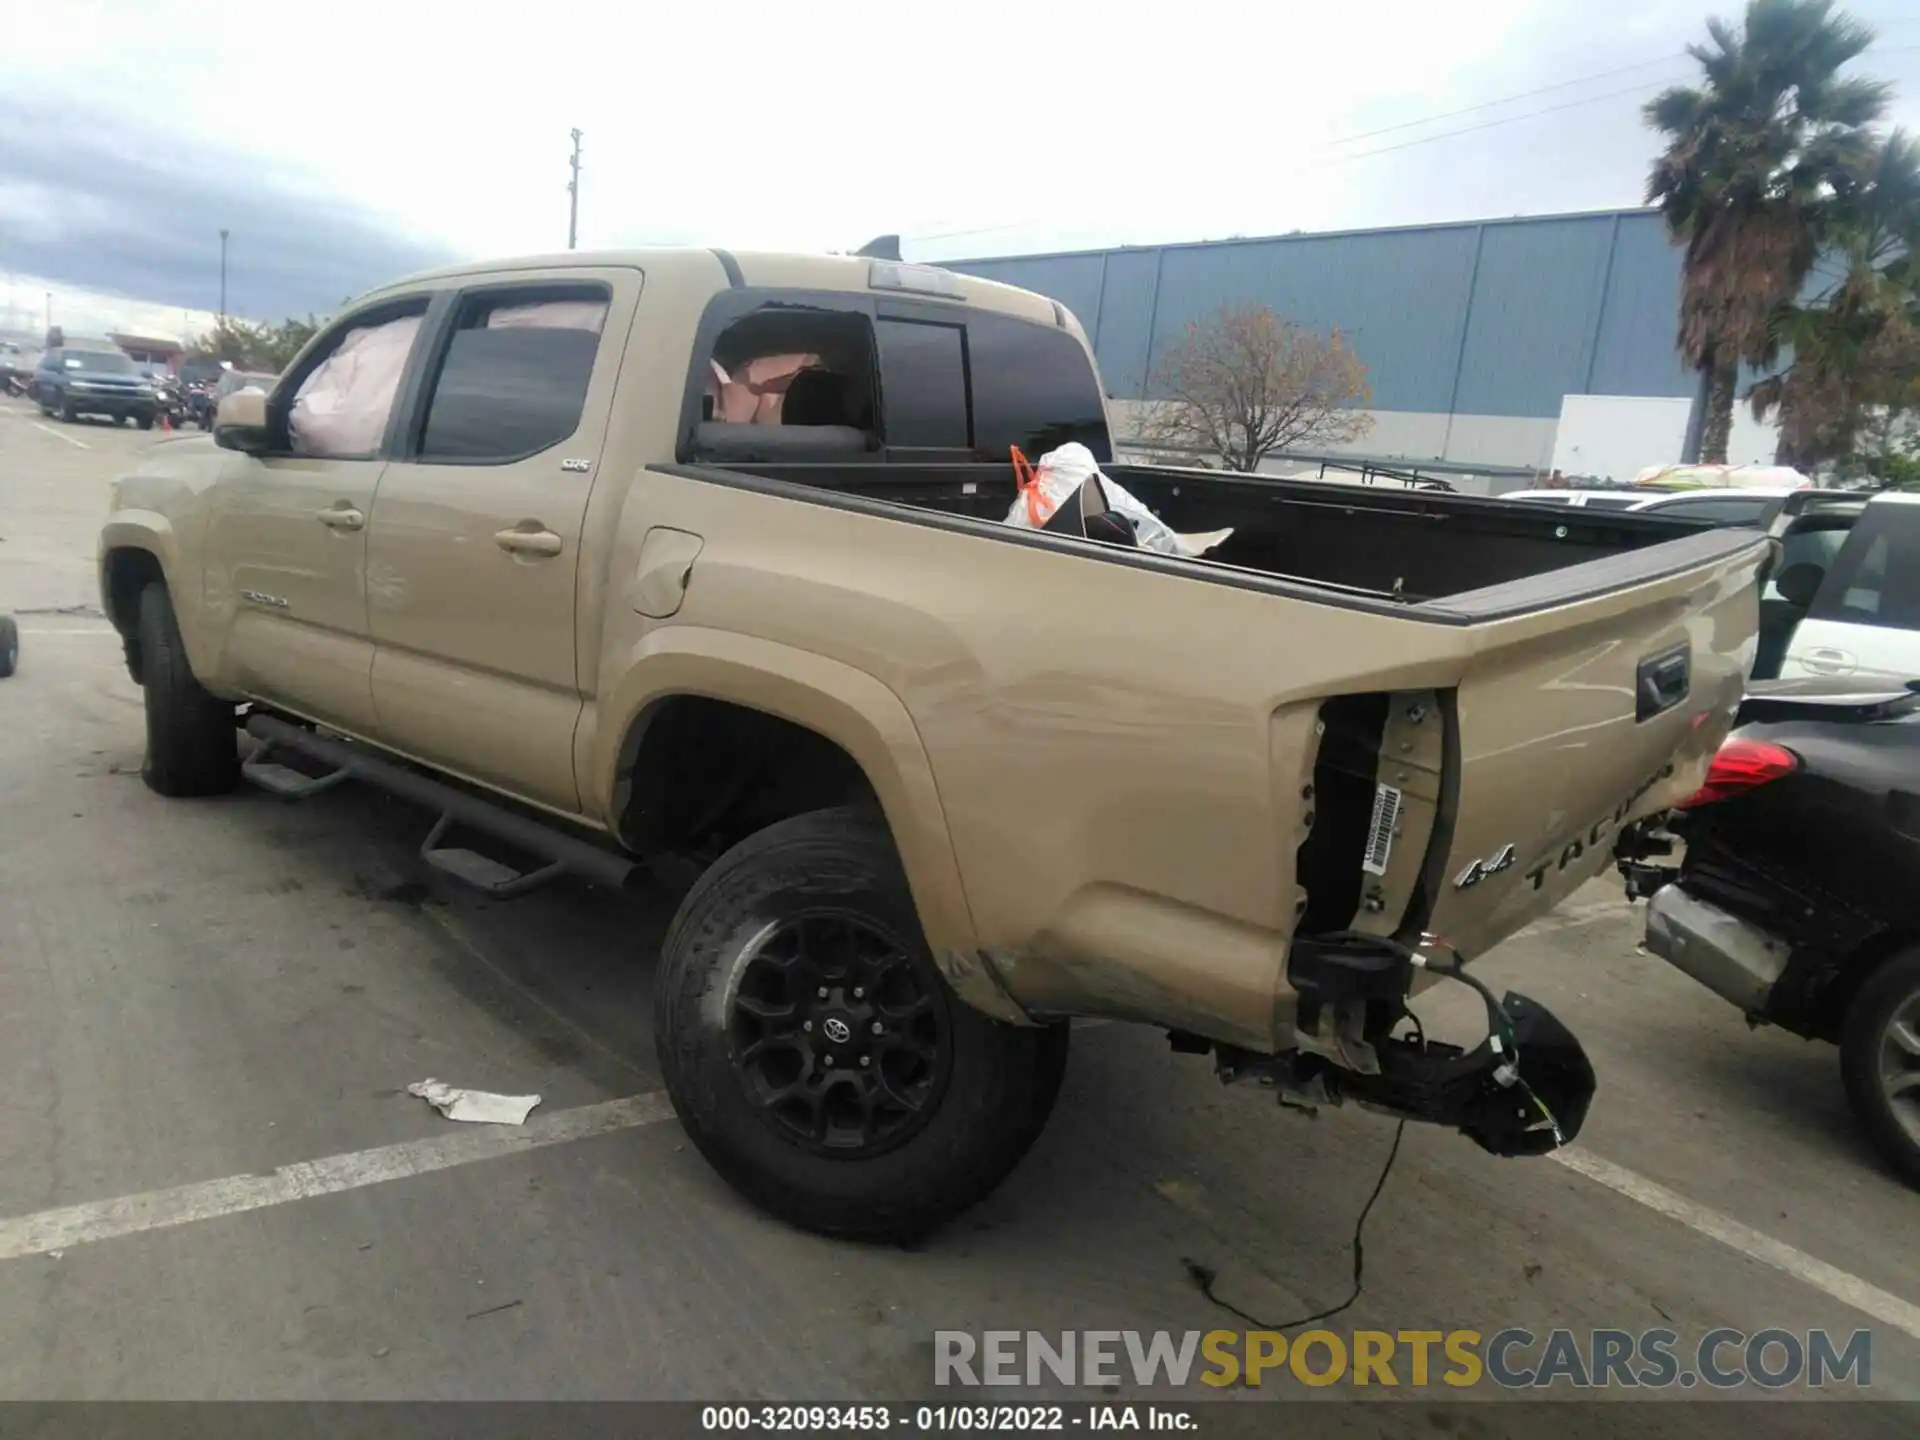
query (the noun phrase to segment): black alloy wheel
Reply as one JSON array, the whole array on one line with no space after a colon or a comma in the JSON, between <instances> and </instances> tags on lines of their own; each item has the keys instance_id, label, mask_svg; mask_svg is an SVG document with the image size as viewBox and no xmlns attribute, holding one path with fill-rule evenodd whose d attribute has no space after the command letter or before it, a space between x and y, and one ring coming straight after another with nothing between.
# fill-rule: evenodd
<instances>
[{"instance_id":1,"label":"black alloy wheel","mask_svg":"<svg viewBox=\"0 0 1920 1440\"><path fill-rule=\"evenodd\" d=\"M937 1110L953 1069L947 997L931 987L924 967L914 965L908 946L869 917L831 909L796 914L769 927L750 942L726 1016L735 1072L749 1101L776 1133L818 1155L864 1159L886 1152L918 1134Z\"/></svg>"}]
</instances>

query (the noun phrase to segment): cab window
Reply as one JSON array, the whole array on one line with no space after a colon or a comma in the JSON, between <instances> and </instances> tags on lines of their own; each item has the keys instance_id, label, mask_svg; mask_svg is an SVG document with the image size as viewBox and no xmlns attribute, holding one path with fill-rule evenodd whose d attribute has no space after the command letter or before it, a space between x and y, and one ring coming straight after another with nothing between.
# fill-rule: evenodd
<instances>
[{"instance_id":1,"label":"cab window","mask_svg":"<svg viewBox=\"0 0 1920 1440\"><path fill-rule=\"evenodd\" d=\"M282 447L297 455L337 459L372 458L381 450L408 360L428 304L423 298L381 308L346 322L323 347L296 382L286 409Z\"/></svg>"},{"instance_id":2,"label":"cab window","mask_svg":"<svg viewBox=\"0 0 1920 1440\"><path fill-rule=\"evenodd\" d=\"M1069 442L1083 443L1101 461L1112 460L1111 441L1096 371L1083 345L1069 330L982 310L769 290L749 296L736 290L716 302L730 309L749 302L753 308L717 328L710 351L697 359L686 412L693 429L683 442L682 457L768 459L863 453L942 452L947 459L1005 461L1015 445L1032 457Z\"/></svg>"},{"instance_id":3,"label":"cab window","mask_svg":"<svg viewBox=\"0 0 1920 1440\"><path fill-rule=\"evenodd\" d=\"M503 464L532 456L569 438L578 428L610 302L610 291L603 285L525 287L466 296L460 302L428 394L417 459L428 463Z\"/></svg>"}]
</instances>

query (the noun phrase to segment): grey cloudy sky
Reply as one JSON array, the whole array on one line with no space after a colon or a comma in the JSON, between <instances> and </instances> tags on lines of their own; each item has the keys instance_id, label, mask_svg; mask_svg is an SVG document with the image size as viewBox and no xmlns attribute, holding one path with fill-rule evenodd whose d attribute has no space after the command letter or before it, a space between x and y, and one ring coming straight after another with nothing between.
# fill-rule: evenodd
<instances>
[{"instance_id":1,"label":"grey cloudy sky","mask_svg":"<svg viewBox=\"0 0 1920 1440\"><path fill-rule=\"evenodd\" d=\"M844 248L894 230L921 259L1634 205L1654 143L1637 110L1661 86L1691 74L1681 49L1718 7L1685 0L1476 0L1471 8L1411 0L1192 0L1135 8L1070 0L747 0L686 10L640 4L340 0L283 17L269 4L212 18L198 3L69 0L10 30L0 69L0 261L9 305L38 321L41 296L175 333L218 304L219 229L230 230L228 308L259 319L332 310L346 295L441 259L556 249L565 243L567 128L586 130L581 222L583 246L689 241L749 248ZM1896 121L1920 122L1920 0L1865 0L1849 8L1883 32L1862 68L1900 86Z\"/></svg>"}]
</instances>

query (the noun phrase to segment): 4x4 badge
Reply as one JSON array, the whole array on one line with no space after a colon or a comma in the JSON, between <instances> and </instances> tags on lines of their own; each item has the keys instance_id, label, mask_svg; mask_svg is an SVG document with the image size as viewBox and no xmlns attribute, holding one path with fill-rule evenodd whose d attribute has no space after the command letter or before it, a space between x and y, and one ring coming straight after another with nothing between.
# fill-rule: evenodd
<instances>
[{"instance_id":1,"label":"4x4 badge","mask_svg":"<svg viewBox=\"0 0 1920 1440\"><path fill-rule=\"evenodd\" d=\"M1460 873L1454 882L1456 889L1470 888L1490 876L1501 872L1513 866L1517 859L1516 845L1508 843L1492 857L1484 860L1476 859Z\"/></svg>"}]
</instances>

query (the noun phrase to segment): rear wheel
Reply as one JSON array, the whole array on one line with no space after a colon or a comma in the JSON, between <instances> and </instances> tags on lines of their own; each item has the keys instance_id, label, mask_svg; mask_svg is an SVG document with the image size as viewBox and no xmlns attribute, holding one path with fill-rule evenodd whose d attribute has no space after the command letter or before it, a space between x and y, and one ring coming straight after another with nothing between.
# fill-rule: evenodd
<instances>
[{"instance_id":1,"label":"rear wheel","mask_svg":"<svg viewBox=\"0 0 1920 1440\"><path fill-rule=\"evenodd\" d=\"M64 399L60 406L60 419L67 423L78 423L78 413L71 399Z\"/></svg>"},{"instance_id":2,"label":"rear wheel","mask_svg":"<svg viewBox=\"0 0 1920 1440\"><path fill-rule=\"evenodd\" d=\"M655 993L656 1045L670 1096L689 1136L716 1170L749 1200L796 1225L835 1236L898 1241L926 1232L982 1198L1005 1178L1036 1139L1059 1093L1067 1050L1067 1027L1021 1028L990 1019L952 996L925 945L904 875L883 824L857 811L837 808L783 821L747 839L718 860L685 899L665 942Z\"/></svg>"},{"instance_id":3,"label":"rear wheel","mask_svg":"<svg viewBox=\"0 0 1920 1440\"><path fill-rule=\"evenodd\" d=\"M1842 1074L1851 1108L1879 1151L1909 1183L1920 1187L1920 948L1897 954L1867 978L1849 1006L1842 1033L1841 1050Z\"/></svg>"},{"instance_id":4,"label":"rear wheel","mask_svg":"<svg viewBox=\"0 0 1920 1440\"><path fill-rule=\"evenodd\" d=\"M138 621L148 747L141 775L150 789L166 797L192 797L225 793L238 785L239 769L234 707L205 691L191 671L166 586L155 581L141 592Z\"/></svg>"}]
</instances>

